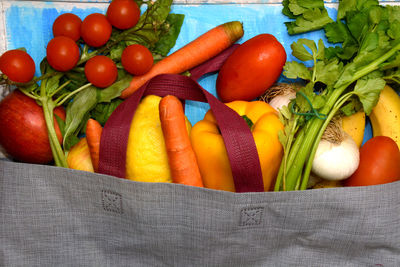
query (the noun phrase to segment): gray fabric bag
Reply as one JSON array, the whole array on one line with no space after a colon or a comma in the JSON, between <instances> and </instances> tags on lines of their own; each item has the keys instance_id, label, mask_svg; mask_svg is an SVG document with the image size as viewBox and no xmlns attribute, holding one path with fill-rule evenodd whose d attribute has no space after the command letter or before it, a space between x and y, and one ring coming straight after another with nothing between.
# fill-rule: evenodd
<instances>
[{"instance_id":1,"label":"gray fabric bag","mask_svg":"<svg viewBox=\"0 0 400 267\"><path fill-rule=\"evenodd\" d=\"M48 166L25 164L0 160L0 266L400 266L400 182L376 186L311 190L307 191L252 193L231 193L173 184L159 184L135 182L110 176Z\"/></svg>"}]
</instances>

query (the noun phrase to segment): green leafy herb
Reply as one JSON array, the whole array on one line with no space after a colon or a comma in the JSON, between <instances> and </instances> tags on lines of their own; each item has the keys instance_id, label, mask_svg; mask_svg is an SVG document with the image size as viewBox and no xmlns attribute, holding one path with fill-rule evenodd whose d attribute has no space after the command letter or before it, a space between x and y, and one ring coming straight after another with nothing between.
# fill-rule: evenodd
<instances>
[{"instance_id":1,"label":"green leafy herb","mask_svg":"<svg viewBox=\"0 0 400 267\"><path fill-rule=\"evenodd\" d=\"M64 146L65 150L69 150L72 146L76 144L78 135L86 123L87 118L89 111L95 107L97 103L97 95L98 88L91 86L77 94L73 101L68 104L66 111L66 126L64 138Z\"/></svg>"},{"instance_id":2,"label":"green leafy herb","mask_svg":"<svg viewBox=\"0 0 400 267\"><path fill-rule=\"evenodd\" d=\"M379 95L386 83L400 83L400 42L398 38L400 34L400 7L381 6L377 0L348 0L339 2L337 21L325 24L324 31L328 41L339 46L326 47L320 39L318 45L312 40L300 39L292 44L292 54L301 62L295 61L286 63L283 74L290 79L303 79L304 85L290 105L291 109L285 111L281 118L285 125L285 129L280 133L279 138L284 148L284 156L277 179L275 190L289 190L306 189L311 168L315 153L322 135L330 120L340 112L350 114L362 109L369 114L378 101ZM306 14L308 1L289 1L284 1L283 12L290 18ZM314 17L317 21L326 18L321 12L320 18ZM308 31L314 30L310 27ZM288 28L290 34L292 29Z\"/></svg>"},{"instance_id":3,"label":"green leafy herb","mask_svg":"<svg viewBox=\"0 0 400 267\"><path fill-rule=\"evenodd\" d=\"M90 113L90 117L96 120L102 125L104 125L112 113L123 101L123 100L119 98L116 98L112 100L111 99L110 103L99 103L94 107L96 108L92 109Z\"/></svg>"},{"instance_id":4,"label":"green leafy herb","mask_svg":"<svg viewBox=\"0 0 400 267\"><path fill-rule=\"evenodd\" d=\"M332 22L332 20L329 16L327 11L324 6L324 0L284 0L283 3L283 14L284 14L295 21L285 22L288 32L291 35L322 29L325 25Z\"/></svg>"},{"instance_id":5,"label":"green leafy herb","mask_svg":"<svg viewBox=\"0 0 400 267\"><path fill-rule=\"evenodd\" d=\"M154 51L154 52L159 54L162 56L167 56L168 52L175 46L176 40L177 39L180 32L180 29L183 23L184 19L184 15L178 14L169 14L167 18L166 17L166 22L162 32L161 32L159 41L155 44Z\"/></svg>"}]
</instances>

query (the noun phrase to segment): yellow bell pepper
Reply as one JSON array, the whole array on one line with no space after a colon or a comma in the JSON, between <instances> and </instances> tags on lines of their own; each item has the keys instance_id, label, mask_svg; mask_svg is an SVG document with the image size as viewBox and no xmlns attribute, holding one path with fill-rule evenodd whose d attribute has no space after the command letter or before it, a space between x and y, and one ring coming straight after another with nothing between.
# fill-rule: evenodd
<instances>
[{"instance_id":1,"label":"yellow bell pepper","mask_svg":"<svg viewBox=\"0 0 400 267\"><path fill-rule=\"evenodd\" d=\"M159 105L161 97L154 95L148 95L141 100L134 115L130 128L127 146L126 159L126 178L131 180L143 182L164 182L168 183L172 181L168 159L159 114ZM86 138L82 138L79 143L72 147L68 155L67 161L70 168L87 171L94 172L89 149ZM191 130L191 124L185 116L186 124L186 128L189 135Z\"/></svg>"},{"instance_id":2,"label":"yellow bell pepper","mask_svg":"<svg viewBox=\"0 0 400 267\"><path fill-rule=\"evenodd\" d=\"M161 100L161 97L154 95L148 95L142 99L136 111L132 121L127 147L126 178L131 180L143 182L172 182L167 153L166 149L159 116L159 104ZM188 133L190 133L191 125L189 121L185 118Z\"/></svg>"},{"instance_id":3,"label":"yellow bell pepper","mask_svg":"<svg viewBox=\"0 0 400 267\"><path fill-rule=\"evenodd\" d=\"M270 191L276 178L283 154L283 148L278 138L278 132L283 130L283 126L278 117L278 113L269 105L262 101L254 101L250 102L244 101L234 101L226 104L244 118L250 120L252 124L251 129L257 149L260 161L265 191ZM230 164L223 139L214 116L210 109L203 119L194 125L191 132L191 140L194 151L195 151L203 181L205 187L220 190L236 192Z\"/></svg>"}]
</instances>

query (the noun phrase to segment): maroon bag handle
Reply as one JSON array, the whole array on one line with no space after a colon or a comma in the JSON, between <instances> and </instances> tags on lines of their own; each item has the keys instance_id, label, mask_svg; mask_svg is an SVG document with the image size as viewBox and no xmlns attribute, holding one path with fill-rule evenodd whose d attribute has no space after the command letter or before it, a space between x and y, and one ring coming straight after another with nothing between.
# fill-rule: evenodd
<instances>
[{"instance_id":1,"label":"maroon bag handle","mask_svg":"<svg viewBox=\"0 0 400 267\"><path fill-rule=\"evenodd\" d=\"M185 76L173 74L162 74L153 78L135 92L128 98L118 106L108 119L103 129L100 145L99 168L99 172L105 174L125 178L126 152L131 122L138 105L143 96L152 94L160 96L173 95L182 100L190 100L204 102L208 102L220 129L226 148L232 171L235 187L237 192L260 192L264 191L262 175L260 163L254 139L250 129L244 119L239 116L236 112L221 102L214 96L204 89L192 78ZM202 66L203 70L199 71L195 76L197 78L201 77L203 73L207 73L220 67L221 63L215 64L214 67L208 67L218 59L218 57L207 66Z\"/></svg>"}]
</instances>

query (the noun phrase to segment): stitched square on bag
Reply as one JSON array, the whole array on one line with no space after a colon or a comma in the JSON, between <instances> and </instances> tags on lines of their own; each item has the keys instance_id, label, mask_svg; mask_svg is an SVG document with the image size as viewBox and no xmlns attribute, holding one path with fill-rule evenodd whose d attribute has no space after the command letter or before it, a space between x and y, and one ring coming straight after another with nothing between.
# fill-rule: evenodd
<instances>
[{"instance_id":1,"label":"stitched square on bag","mask_svg":"<svg viewBox=\"0 0 400 267\"><path fill-rule=\"evenodd\" d=\"M102 190L102 203L104 210L113 212L121 214L123 214L122 203L122 195L118 193L108 190Z\"/></svg>"},{"instance_id":2,"label":"stitched square on bag","mask_svg":"<svg viewBox=\"0 0 400 267\"><path fill-rule=\"evenodd\" d=\"M241 211L240 216L240 220L239 225L242 226L249 226L260 225L262 221L262 217L264 208L262 207L256 207L254 208L243 208Z\"/></svg>"}]
</instances>

